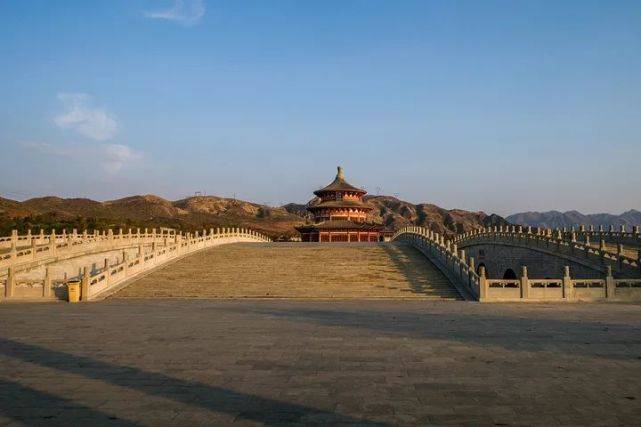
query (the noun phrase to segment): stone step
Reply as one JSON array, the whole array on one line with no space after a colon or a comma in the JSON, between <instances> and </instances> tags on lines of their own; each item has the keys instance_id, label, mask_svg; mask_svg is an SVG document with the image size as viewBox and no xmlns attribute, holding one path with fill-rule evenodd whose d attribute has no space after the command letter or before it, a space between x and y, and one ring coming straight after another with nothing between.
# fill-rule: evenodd
<instances>
[{"instance_id":1,"label":"stone step","mask_svg":"<svg viewBox=\"0 0 641 427\"><path fill-rule=\"evenodd\" d=\"M132 284L114 295L115 298L145 298L149 297L172 298L274 298L410 298L433 299L460 299L460 295L443 274L417 250L409 246L389 243L367 243L357 244L335 243L326 244L310 243L244 243L221 246L192 255L156 271Z\"/></svg>"}]
</instances>

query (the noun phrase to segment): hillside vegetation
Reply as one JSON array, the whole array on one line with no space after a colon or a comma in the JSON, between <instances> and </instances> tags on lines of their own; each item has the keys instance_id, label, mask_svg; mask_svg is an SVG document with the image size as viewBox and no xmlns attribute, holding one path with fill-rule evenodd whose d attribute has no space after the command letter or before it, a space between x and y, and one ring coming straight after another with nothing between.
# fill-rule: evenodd
<instances>
[{"instance_id":1,"label":"hillside vegetation","mask_svg":"<svg viewBox=\"0 0 641 427\"><path fill-rule=\"evenodd\" d=\"M191 231L213 227L246 227L262 232L274 238L287 238L298 235L294 226L305 222L308 217L303 204L288 204L281 207L272 207L244 201L213 196L196 196L174 201L170 201L154 195L141 195L103 202L79 198L44 197L31 199L22 202L0 198L0 233L5 236L12 229L18 229L21 233L31 228L35 233L41 228L48 232L52 229L72 229L137 228L170 227L185 231ZM417 225L429 227L436 231L450 235L470 230L480 226L507 224L505 220L499 216L461 210L447 210L431 204L412 204L392 197L382 196L370 196L365 199L373 208L369 219L393 229L408 225Z\"/></svg>"}]
</instances>

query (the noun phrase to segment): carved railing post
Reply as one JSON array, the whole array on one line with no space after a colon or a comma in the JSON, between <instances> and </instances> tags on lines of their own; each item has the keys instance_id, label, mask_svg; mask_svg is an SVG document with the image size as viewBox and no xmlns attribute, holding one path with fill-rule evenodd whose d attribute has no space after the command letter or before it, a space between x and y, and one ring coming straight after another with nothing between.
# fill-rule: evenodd
<instances>
[{"instance_id":1,"label":"carved railing post","mask_svg":"<svg viewBox=\"0 0 641 427\"><path fill-rule=\"evenodd\" d=\"M44 275L42 294L43 298L49 298L51 295L52 280L51 279L50 270L49 266L46 266L45 269L45 277Z\"/></svg>"},{"instance_id":2,"label":"carved railing post","mask_svg":"<svg viewBox=\"0 0 641 427\"><path fill-rule=\"evenodd\" d=\"M56 242L56 238L55 229L52 229L49 239L49 255L54 256L56 255L56 251L57 247Z\"/></svg>"},{"instance_id":3,"label":"carved railing post","mask_svg":"<svg viewBox=\"0 0 641 427\"><path fill-rule=\"evenodd\" d=\"M479 268L479 301L487 301L488 295L488 286L486 274L485 267L481 265Z\"/></svg>"},{"instance_id":4,"label":"carved railing post","mask_svg":"<svg viewBox=\"0 0 641 427\"><path fill-rule=\"evenodd\" d=\"M14 296L15 288L15 271L13 266L9 266L8 268L6 281L5 282L5 296L6 298L10 298Z\"/></svg>"},{"instance_id":5,"label":"carved railing post","mask_svg":"<svg viewBox=\"0 0 641 427\"><path fill-rule=\"evenodd\" d=\"M612 270L611 266L607 266L607 270L605 282L606 286L605 287L605 297L608 298L614 298L615 296L616 288L616 284L612 274Z\"/></svg>"},{"instance_id":6,"label":"carved railing post","mask_svg":"<svg viewBox=\"0 0 641 427\"><path fill-rule=\"evenodd\" d=\"M563 290L563 298L570 301L573 297L573 284L572 280L570 276L570 267L565 265L564 269L564 273L562 281Z\"/></svg>"},{"instance_id":7,"label":"carved railing post","mask_svg":"<svg viewBox=\"0 0 641 427\"><path fill-rule=\"evenodd\" d=\"M522 272L520 280L520 295L522 299L529 299L530 289L527 268L527 266L522 266Z\"/></svg>"},{"instance_id":8,"label":"carved railing post","mask_svg":"<svg viewBox=\"0 0 641 427\"><path fill-rule=\"evenodd\" d=\"M33 237L31 239L31 257L32 259L36 259L37 257L37 238Z\"/></svg>"},{"instance_id":9,"label":"carved railing post","mask_svg":"<svg viewBox=\"0 0 641 427\"><path fill-rule=\"evenodd\" d=\"M128 273L129 268L128 255L126 251L127 250L123 250L122 253L123 274L125 277L129 274Z\"/></svg>"},{"instance_id":10,"label":"carved railing post","mask_svg":"<svg viewBox=\"0 0 641 427\"><path fill-rule=\"evenodd\" d=\"M623 244L620 244L620 242L617 246L617 256L618 268L621 269L623 268L624 253L624 249Z\"/></svg>"},{"instance_id":11,"label":"carved railing post","mask_svg":"<svg viewBox=\"0 0 641 427\"><path fill-rule=\"evenodd\" d=\"M89 294L89 287L90 273L89 268L85 266L82 271L81 288L81 301L85 301L89 300L90 295Z\"/></svg>"}]
</instances>

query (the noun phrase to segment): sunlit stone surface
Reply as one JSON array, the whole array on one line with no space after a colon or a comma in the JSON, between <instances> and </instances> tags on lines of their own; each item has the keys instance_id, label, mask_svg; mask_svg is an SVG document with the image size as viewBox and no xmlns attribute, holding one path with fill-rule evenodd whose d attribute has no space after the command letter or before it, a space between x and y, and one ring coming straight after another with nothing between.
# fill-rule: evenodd
<instances>
[{"instance_id":1,"label":"sunlit stone surface","mask_svg":"<svg viewBox=\"0 0 641 427\"><path fill-rule=\"evenodd\" d=\"M459 295L439 270L414 248L408 246L387 243L373 244L331 244L321 245L310 243L252 243L227 245L198 253L167 266L143 278L117 293L114 297L182 297L201 298L224 297L281 297L312 298L417 298L458 299Z\"/></svg>"}]
</instances>

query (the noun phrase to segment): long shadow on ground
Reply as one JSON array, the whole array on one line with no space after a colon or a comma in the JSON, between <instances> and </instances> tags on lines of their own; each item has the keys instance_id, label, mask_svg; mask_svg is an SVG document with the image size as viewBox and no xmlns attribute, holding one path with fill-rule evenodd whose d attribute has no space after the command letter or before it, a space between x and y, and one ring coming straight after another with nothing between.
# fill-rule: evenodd
<instances>
[{"instance_id":1,"label":"long shadow on ground","mask_svg":"<svg viewBox=\"0 0 641 427\"><path fill-rule=\"evenodd\" d=\"M513 351L544 352L585 357L593 357L641 362L641 326L581 321L505 316L491 316L472 313L464 315L459 313L444 313L440 314L419 312L393 311L368 311L361 308L357 311L308 309L280 307L254 307L216 307L216 310L226 310L242 313L249 312L274 318L286 319L292 322L306 322L323 326L370 330L388 335L414 338L453 341L487 347L500 347Z\"/></svg>"},{"instance_id":2,"label":"long shadow on ground","mask_svg":"<svg viewBox=\"0 0 641 427\"><path fill-rule=\"evenodd\" d=\"M119 386L182 403L201 407L207 410L234 415L239 419L256 421L266 425L280 425L292 423L323 423L327 424L356 423L375 425L380 424L310 407L238 392L223 388L211 386L197 381L182 380L159 373L145 371L137 368L109 363L91 358L53 350L0 337L0 354L27 362ZM7 392L0 395L0 414L13 419L19 418L15 411L20 409L11 404L15 391L30 399L31 407L56 407L69 401L60 397L36 391L15 383L10 383L5 386ZM96 416L92 419L105 419L103 414L88 408L81 407L84 416ZM20 418L20 422L28 422L28 418Z\"/></svg>"},{"instance_id":3,"label":"long shadow on ground","mask_svg":"<svg viewBox=\"0 0 641 427\"><path fill-rule=\"evenodd\" d=\"M60 425L77 423L81 420L86 423L94 425L133 426L138 425L137 423L110 415L101 411L84 406L62 397L36 390L13 381L0 379L0 414L26 425L45 425L53 423Z\"/></svg>"}]
</instances>

